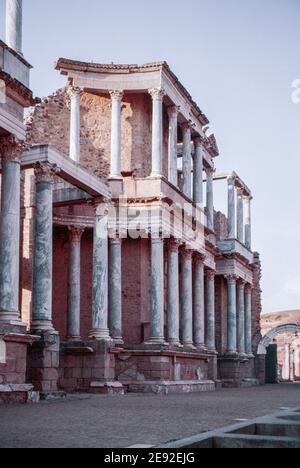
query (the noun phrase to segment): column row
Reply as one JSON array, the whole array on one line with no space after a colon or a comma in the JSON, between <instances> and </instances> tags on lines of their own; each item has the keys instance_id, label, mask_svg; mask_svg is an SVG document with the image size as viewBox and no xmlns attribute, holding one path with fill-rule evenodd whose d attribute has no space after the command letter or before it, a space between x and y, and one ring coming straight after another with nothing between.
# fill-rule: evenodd
<instances>
[{"instance_id":1,"label":"column row","mask_svg":"<svg viewBox=\"0 0 300 468\"><path fill-rule=\"evenodd\" d=\"M245 193L244 189L236 186L235 178L231 177L228 180L228 239L238 239L241 243L245 244L247 248L251 249L251 203L252 197Z\"/></svg>"}]
</instances>

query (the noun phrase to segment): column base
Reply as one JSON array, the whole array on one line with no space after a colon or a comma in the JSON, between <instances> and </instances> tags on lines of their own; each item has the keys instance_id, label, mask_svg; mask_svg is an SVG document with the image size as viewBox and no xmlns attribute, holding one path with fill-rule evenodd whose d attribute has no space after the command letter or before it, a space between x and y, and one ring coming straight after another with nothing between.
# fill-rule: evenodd
<instances>
[{"instance_id":1,"label":"column base","mask_svg":"<svg viewBox=\"0 0 300 468\"><path fill-rule=\"evenodd\" d=\"M173 340L169 339L168 342L169 346L174 347L183 348L183 346L180 342L179 340Z\"/></svg>"},{"instance_id":2,"label":"column base","mask_svg":"<svg viewBox=\"0 0 300 468\"><path fill-rule=\"evenodd\" d=\"M196 350L196 348L193 343L194 342L183 342L183 347L188 349L195 350Z\"/></svg>"},{"instance_id":3,"label":"column base","mask_svg":"<svg viewBox=\"0 0 300 468\"><path fill-rule=\"evenodd\" d=\"M81 342L82 340L80 336L69 336L68 338L67 336L67 341L70 342Z\"/></svg>"},{"instance_id":4,"label":"column base","mask_svg":"<svg viewBox=\"0 0 300 468\"><path fill-rule=\"evenodd\" d=\"M124 339L123 341L122 337L112 337L112 339L115 345L122 346L124 345Z\"/></svg>"},{"instance_id":5,"label":"column base","mask_svg":"<svg viewBox=\"0 0 300 468\"><path fill-rule=\"evenodd\" d=\"M111 336L110 338L109 330L106 328L102 328L104 329L92 329L89 335L90 340L91 339L95 339L99 341L101 340L106 341L112 341Z\"/></svg>"},{"instance_id":6,"label":"column base","mask_svg":"<svg viewBox=\"0 0 300 468\"><path fill-rule=\"evenodd\" d=\"M7 325L10 329L16 327L17 328L22 331L26 331L27 327L26 323L25 323L21 321L19 312L14 312L0 311L0 327L4 329Z\"/></svg>"},{"instance_id":7,"label":"column base","mask_svg":"<svg viewBox=\"0 0 300 468\"><path fill-rule=\"evenodd\" d=\"M55 331L52 322L47 320L33 320L31 326L31 330L34 332L53 332Z\"/></svg>"},{"instance_id":8,"label":"column base","mask_svg":"<svg viewBox=\"0 0 300 468\"><path fill-rule=\"evenodd\" d=\"M166 342L164 338L165 337L150 337L146 342L145 340L144 345L161 345L167 347L169 346L169 343Z\"/></svg>"},{"instance_id":9,"label":"column base","mask_svg":"<svg viewBox=\"0 0 300 468\"><path fill-rule=\"evenodd\" d=\"M200 344L195 343L195 349L196 347L197 351L202 352L207 352L207 348L204 343L203 345L202 343Z\"/></svg>"},{"instance_id":10,"label":"column base","mask_svg":"<svg viewBox=\"0 0 300 468\"><path fill-rule=\"evenodd\" d=\"M235 350L228 350L227 352L226 350L225 357L232 358L237 358L238 356L238 352Z\"/></svg>"}]
</instances>

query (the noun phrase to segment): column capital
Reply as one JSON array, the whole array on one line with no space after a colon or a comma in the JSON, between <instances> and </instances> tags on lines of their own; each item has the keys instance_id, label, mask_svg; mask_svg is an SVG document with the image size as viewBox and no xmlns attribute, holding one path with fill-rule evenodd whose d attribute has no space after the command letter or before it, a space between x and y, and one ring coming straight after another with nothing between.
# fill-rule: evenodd
<instances>
[{"instance_id":1,"label":"column capital","mask_svg":"<svg viewBox=\"0 0 300 468\"><path fill-rule=\"evenodd\" d=\"M36 183L43 182L54 183L54 179L57 174L59 174L60 170L55 164L51 164L47 162L46 162L41 163L39 162L35 164L34 169L35 179L36 177Z\"/></svg>"},{"instance_id":2,"label":"column capital","mask_svg":"<svg viewBox=\"0 0 300 468\"><path fill-rule=\"evenodd\" d=\"M181 247L182 243L182 241L178 239L172 238L168 240L168 247L169 251L176 252L178 252L180 247Z\"/></svg>"},{"instance_id":3,"label":"column capital","mask_svg":"<svg viewBox=\"0 0 300 468\"><path fill-rule=\"evenodd\" d=\"M26 149L26 145L25 141L18 140L15 136L11 135L9 136L0 138L0 153L2 161L20 162L22 153Z\"/></svg>"},{"instance_id":4,"label":"column capital","mask_svg":"<svg viewBox=\"0 0 300 468\"><path fill-rule=\"evenodd\" d=\"M193 252L194 251L186 248L187 247L182 246L180 249L180 255L181 255L183 259L190 260L192 259Z\"/></svg>"},{"instance_id":5,"label":"column capital","mask_svg":"<svg viewBox=\"0 0 300 468\"><path fill-rule=\"evenodd\" d=\"M168 115L171 120L171 118L175 118L177 119L180 108L179 106L173 105L167 108Z\"/></svg>"},{"instance_id":6,"label":"column capital","mask_svg":"<svg viewBox=\"0 0 300 468\"><path fill-rule=\"evenodd\" d=\"M253 289L254 289L252 284L248 283L246 283L245 286L245 293L250 294L252 293Z\"/></svg>"},{"instance_id":7,"label":"column capital","mask_svg":"<svg viewBox=\"0 0 300 468\"><path fill-rule=\"evenodd\" d=\"M236 283L238 279L237 275L231 274L227 275L225 275L225 277L229 284L236 284Z\"/></svg>"},{"instance_id":8,"label":"column capital","mask_svg":"<svg viewBox=\"0 0 300 468\"><path fill-rule=\"evenodd\" d=\"M205 276L210 280L214 280L215 278L216 272L213 270L206 270L205 272Z\"/></svg>"},{"instance_id":9,"label":"column capital","mask_svg":"<svg viewBox=\"0 0 300 468\"><path fill-rule=\"evenodd\" d=\"M203 263L205 259L205 255L206 254L202 253L196 251L194 257L194 262L196 265L200 264L204 264Z\"/></svg>"},{"instance_id":10,"label":"column capital","mask_svg":"<svg viewBox=\"0 0 300 468\"><path fill-rule=\"evenodd\" d=\"M80 243L82 236L85 230L84 228L71 225L73 226L68 226L69 236L69 240L72 242L76 243Z\"/></svg>"},{"instance_id":11,"label":"column capital","mask_svg":"<svg viewBox=\"0 0 300 468\"><path fill-rule=\"evenodd\" d=\"M158 100L162 101L165 94L166 94L164 89L160 87L156 88L153 88L148 91L151 96L153 100Z\"/></svg>"},{"instance_id":12,"label":"column capital","mask_svg":"<svg viewBox=\"0 0 300 468\"><path fill-rule=\"evenodd\" d=\"M246 285L247 284L245 280L241 278L238 278L237 280L237 284L239 289L244 289Z\"/></svg>"},{"instance_id":13,"label":"column capital","mask_svg":"<svg viewBox=\"0 0 300 468\"><path fill-rule=\"evenodd\" d=\"M192 128L192 123L190 120L189 122L185 122L181 124L181 128L183 132L187 132L187 131L191 132Z\"/></svg>"},{"instance_id":14,"label":"column capital","mask_svg":"<svg viewBox=\"0 0 300 468\"><path fill-rule=\"evenodd\" d=\"M193 139L195 147L201 148L203 145L203 141L204 141L202 137L200 135L198 136Z\"/></svg>"},{"instance_id":15,"label":"column capital","mask_svg":"<svg viewBox=\"0 0 300 468\"><path fill-rule=\"evenodd\" d=\"M80 96L83 92L83 88L70 85L67 89L67 96L71 99L76 96Z\"/></svg>"},{"instance_id":16,"label":"column capital","mask_svg":"<svg viewBox=\"0 0 300 468\"><path fill-rule=\"evenodd\" d=\"M238 197L243 197L244 195L244 189L241 187L237 187L237 193Z\"/></svg>"},{"instance_id":17,"label":"column capital","mask_svg":"<svg viewBox=\"0 0 300 468\"><path fill-rule=\"evenodd\" d=\"M120 90L109 90L109 94L110 94L112 100L121 101L124 95L124 92Z\"/></svg>"},{"instance_id":18,"label":"column capital","mask_svg":"<svg viewBox=\"0 0 300 468\"><path fill-rule=\"evenodd\" d=\"M244 201L250 203L253 199L252 195L247 194L243 194L243 197Z\"/></svg>"},{"instance_id":19,"label":"column capital","mask_svg":"<svg viewBox=\"0 0 300 468\"><path fill-rule=\"evenodd\" d=\"M227 178L227 182L229 186L233 186L233 188L235 188L235 184L236 178L235 176L231 176Z\"/></svg>"},{"instance_id":20,"label":"column capital","mask_svg":"<svg viewBox=\"0 0 300 468\"><path fill-rule=\"evenodd\" d=\"M214 175L216 171L215 167L205 167L204 169L207 175L208 176L214 177L212 176Z\"/></svg>"}]
</instances>

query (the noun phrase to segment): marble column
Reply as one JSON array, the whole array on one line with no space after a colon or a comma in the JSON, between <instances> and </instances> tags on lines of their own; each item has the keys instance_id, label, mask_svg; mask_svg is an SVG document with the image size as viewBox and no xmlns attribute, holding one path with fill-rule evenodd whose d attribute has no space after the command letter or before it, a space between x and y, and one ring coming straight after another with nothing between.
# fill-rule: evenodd
<instances>
[{"instance_id":1,"label":"marble column","mask_svg":"<svg viewBox=\"0 0 300 468\"><path fill-rule=\"evenodd\" d=\"M244 243L244 215L243 194L243 189L238 188L240 189L237 189L237 239L242 243Z\"/></svg>"},{"instance_id":2,"label":"marble column","mask_svg":"<svg viewBox=\"0 0 300 468\"><path fill-rule=\"evenodd\" d=\"M228 179L228 239L236 239L236 200L235 185L235 181L232 177Z\"/></svg>"},{"instance_id":3,"label":"marble column","mask_svg":"<svg viewBox=\"0 0 300 468\"><path fill-rule=\"evenodd\" d=\"M207 223L207 228L211 230L212 232L214 229L214 200L213 181L214 169L212 168L208 168L210 169L206 169L207 179L206 189L207 193L206 201Z\"/></svg>"},{"instance_id":4,"label":"marble column","mask_svg":"<svg viewBox=\"0 0 300 468\"><path fill-rule=\"evenodd\" d=\"M205 341L206 347L210 350L215 350L216 346L215 337L215 272L210 270L206 271L206 288L205 286L206 292L206 320Z\"/></svg>"},{"instance_id":5,"label":"marble column","mask_svg":"<svg viewBox=\"0 0 300 468\"><path fill-rule=\"evenodd\" d=\"M22 54L22 0L6 0L5 30L5 41L7 45L18 53Z\"/></svg>"},{"instance_id":6,"label":"marble column","mask_svg":"<svg viewBox=\"0 0 300 468\"><path fill-rule=\"evenodd\" d=\"M85 229L74 226L69 226L69 272L68 295L68 340L73 341L78 341L81 339L80 334L81 303L81 239Z\"/></svg>"},{"instance_id":7,"label":"marble column","mask_svg":"<svg viewBox=\"0 0 300 468\"><path fill-rule=\"evenodd\" d=\"M92 329L90 333L90 338L108 341L110 338L108 324L108 225L109 205L104 201L95 205L95 211L93 249L93 283L92 287L93 291L92 308Z\"/></svg>"},{"instance_id":8,"label":"marble column","mask_svg":"<svg viewBox=\"0 0 300 468\"><path fill-rule=\"evenodd\" d=\"M186 347L193 347L193 303L192 280L192 250L182 249L181 254L181 289L180 293L181 307L181 322L180 326L181 332L181 338L182 344Z\"/></svg>"},{"instance_id":9,"label":"marble column","mask_svg":"<svg viewBox=\"0 0 300 468\"><path fill-rule=\"evenodd\" d=\"M1 196L1 212L0 235L0 322L10 323L19 322L19 262L20 240L20 160L23 149L23 144L11 136L0 139L0 149L2 169Z\"/></svg>"},{"instance_id":10,"label":"marble column","mask_svg":"<svg viewBox=\"0 0 300 468\"><path fill-rule=\"evenodd\" d=\"M68 90L68 94L70 99L70 159L76 163L80 164L80 97L82 92L81 88L70 86Z\"/></svg>"},{"instance_id":11,"label":"marble column","mask_svg":"<svg viewBox=\"0 0 300 468\"><path fill-rule=\"evenodd\" d=\"M227 348L226 355L233 355L237 354L237 291L236 284L237 278L233 275L229 275L226 277L227 281Z\"/></svg>"},{"instance_id":12,"label":"marble column","mask_svg":"<svg viewBox=\"0 0 300 468\"><path fill-rule=\"evenodd\" d=\"M237 312L237 322L238 352L240 354L245 354L245 298L245 283L243 280L239 280L237 284L237 305L238 303Z\"/></svg>"},{"instance_id":13,"label":"marble column","mask_svg":"<svg viewBox=\"0 0 300 468\"><path fill-rule=\"evenodd\" d=\"M203 155L202 140L200 136L194 140L194 144L195 152L194 150L193 169L193 201L197 204L203 206Z\"/></svg>"},{"instance_id":14,"label":"marble column","mask_svg":"<svg viewBox=\"0 0 300 468\"><path fill-rule=\"evenodd\" d=\"M169 164L168 175L168 179L173 185L178 186L178 165L177 160L178 162L177 156L178 134L178 106L172 106L168 107L169 125L169 131L168 156Z\"/></svg>"},{"instance_id":15,"label":"marble column","mask_svg":"<svg viewBox=\"0 0 300 468\"><path fill-rule=\"evenodd\" d=\"M123 95L123 91L113 90L109 92L110 94L112 102L112 109L111 132L111 159L110 174L110 178L117 178L117 179L121 177L121 107Z\"/></svg>"},{"instance_id":16,"label":"marble column","mask_svg":"<svg viewBox=\"0 0 300 468\"><path fill-rule=\"evenodd\" d=\"M168 304L167 305L167 328L168 330L167 335L168 341L170 345L176 346L180 345L179 330L179 260L179 249L180 243L174 239L169 241L168 248L168 274L167 297Z\"/></svg>"},{"instance_id":17,"label":"marble column","mask_svg":"<svg viewBox=\"0 0 300 468\"><path fill-rule=\"evenodd\" d=\"M246 354L250 356L253 354L252 347L252 286L248 283L245 288L245 348Z\"/></svg>"},{"instance_id":18,"label":"marble column","mask_svg":"<svg viewBox=\"0 0 300 468\"><path fill-rule=\"evenodd\" d=\"M151 301L150 336L149 343L154 344L165 344L164 333L164 239L152 237L151 240Z\"/></svg>"},{"instance_id":19,"label":"marble column","mask_svg":"<svg viewBox=\"0 0 300 468\"><path fill-rule=\"evenodd\" d=\"M122 240L119 238L110 239L109 262L109 327L111 336L115 343L120 345L124 344L122 336Z\"/></svg>"},{"instance_id":20,"label":"marble column","mask_svg":"<svg viewBox=\"0 0 300 468\"><path fill-rule=\"evenodd\" d=\"M36 212L35 233L34 256L33 283L32 330L37 330L44 331L53 330L52 319L52 277L53 241L53 193L54 177L58 170L54 165L47 163L37 163L35 167L36 191Z\"/></svg>"},{"instance_id":21,"label":"marble column","mask_svg":"<svg viewBox=\"0 0 300 468\"><path fill-rule=\"evenodd\" d=\"M253 199L249 196L244 196L244 201L245 221L245 244L247 248L251 250L252 245L251 240L251 199Z\"/></svg>"},{"instance_id":22,"label":"marble column","mask_svg":"<svg viewBox=\"0 0 300 468\"><path fill-rule=\"evenodd\" d=\"M182 126L183 142L183 191L186 196L190 198L192 197L192 159L191 136L191 126L187 123Z\"/></svg>"},{"instance_id":23,"label":"marble column","mask_svg":"<svg viewBox=\"0 0 300 468\"><path fill-rule=\"evenodd\" d=\"M152 119L152 171L151 176L163 176L163 98L165 94L164 90L161 88L155 88L148 91L151 96L153 104Z\"/></svg>"},{"instance_id":24,"label":"marble column","mask_svg":"<svg viewBox=\"0 0 300 468\"><path fill-rule=\"evenodd\" d=\"M196 253L194 263L193 286L193 316L194 324L193 328L194 334L194 343L196 348L203 349L205 348L205 311L204 272L204 257L201 255Z\"/></svg>"}]
</instances>

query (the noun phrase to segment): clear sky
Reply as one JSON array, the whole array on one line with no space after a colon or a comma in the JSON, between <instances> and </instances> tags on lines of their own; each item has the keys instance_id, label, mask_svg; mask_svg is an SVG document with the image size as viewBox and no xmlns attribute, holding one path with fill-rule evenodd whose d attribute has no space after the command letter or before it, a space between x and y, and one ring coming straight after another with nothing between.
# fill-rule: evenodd
<instances>
[{"instance_id":1,"label":"clear sky","mask_svg":"<svg viewBox=\"0 0 300 468\"><path fill-rule=\"evenodd\" d=\"M263 267L263 304L265 312L300 308L300 106L292 103L292 82L300 77L300 0L87 0L24 0L24 55L35 67L32 74L32 85L35 95L42 97L52 92L66 81L53 68L54 61L60 57L107 63L142 63L165 59L209 118L220 149L220 156L216 162L217 171L235 169L253 190L253 248L261 252ZM216 208L225 208L225 187L222 198L217 191ZM0 0L2 14L4 0Z\"/></svg>"}]
</instances>

